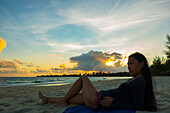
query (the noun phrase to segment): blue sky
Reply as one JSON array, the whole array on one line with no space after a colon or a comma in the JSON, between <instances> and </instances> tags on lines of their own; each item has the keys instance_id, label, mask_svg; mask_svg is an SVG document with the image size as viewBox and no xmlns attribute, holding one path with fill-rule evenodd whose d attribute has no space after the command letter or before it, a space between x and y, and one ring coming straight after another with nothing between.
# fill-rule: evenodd
<instances>
[{"instance_id":1,"label":"blue sky","mask_svg":"<svg viewBox=\"0 0 170 113\"><path fill-rule=\"evenodd\" d=\"M0 0L0 37L7 42L6 47L0 52L0 61L6 60L6 62L14 63L14 58L25 63L25 65L17 64L17 68L6 68L1 66L1 72L8 74L8 72L19 74L26 72L22 70L36 71L39 69L48 71L52 68L58 68L65 63L67 67L72 67L76 64L70 63L69 59L72 57L88 53L90 50L108 52L116 52L121 54L128 55L134 52L138 51L144 54L149 59L150 63L155 55L163 56L163 50L165 50L164 42L166 41L165 35L170 32L170 0L141 0L143 1L135 0ZM31 64L31 62L34 66L28 68L26 64Z\"/></svg>"}]
</instances>

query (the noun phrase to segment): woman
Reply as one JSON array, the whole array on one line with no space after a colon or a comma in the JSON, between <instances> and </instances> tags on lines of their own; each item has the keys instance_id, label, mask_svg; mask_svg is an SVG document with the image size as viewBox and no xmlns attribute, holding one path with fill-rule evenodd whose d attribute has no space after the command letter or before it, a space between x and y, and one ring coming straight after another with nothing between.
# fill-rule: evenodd
<instances>
[{"instance_id":1,"label":"woman","mask_svg":"<svg viewBox=\"0 0 170 113\"><path fill-rule=\"evenodd\" d=\"M41 92L39 92L39 96L42 100L42 104L49 103L57 103L55 104L59 106L59 105L78 104L84 104L88 107L90 107L96 109L102 109L106 110L117 109L138 110L156 111L157 109L156 100L153 91L152 81L150 71L145 56L140 53L136 52L136 53L130 55L128 59L128 69L130 73L133 77L120 85L118 88L104 91L97 91L97 90L87 76L83 76L78 79L72 86L64 97L48 97L44 96ZM82 92L80 95L80 90L82 90Z\"/></svg>"}]
</instances>

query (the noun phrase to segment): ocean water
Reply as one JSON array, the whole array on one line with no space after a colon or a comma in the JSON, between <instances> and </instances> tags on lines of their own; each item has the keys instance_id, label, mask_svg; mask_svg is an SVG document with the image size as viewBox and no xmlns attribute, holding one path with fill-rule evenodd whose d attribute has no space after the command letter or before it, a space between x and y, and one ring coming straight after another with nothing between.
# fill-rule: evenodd
<instances>
[{"instance_id":1,"label":"ocean water","mask_svg":"<svg viewBox=\"0 0 170 113\"><path fill-rule=\"evenodd\" d=\"M0 87L7 87L22 86L47 86L62 85L73 83L80 77L0 77ZM114 79L127 79L131 77L89 77L90 80L93 81L105 80Z\"/></svg>"}]
</instances>

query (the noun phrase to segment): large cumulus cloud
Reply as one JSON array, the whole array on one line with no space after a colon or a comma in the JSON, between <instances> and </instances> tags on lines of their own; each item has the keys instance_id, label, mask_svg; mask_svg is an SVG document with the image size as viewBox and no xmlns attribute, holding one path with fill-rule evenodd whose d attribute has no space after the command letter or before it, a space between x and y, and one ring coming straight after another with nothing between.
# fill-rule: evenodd
<instances>
[{"instance_id":1,"label":"large cumulus cloud","mask_svg":"<svg viewBox=\"0 0 170 113\"><path fill-rule=\"evenodd\" d=\"M122 54L114 52L113 53L109 53L100 51L94 51L92 50L87 53L83 53L82 55L78 56L71 57L70 60L71 63L77 63L77 67L74 67L75 70L93 71L107 71L118 72L127 71L127 67L126 66L124 67L120 66L120 61L118 61L115 65L115 67L110 66L106 66L106 61L109 60L110 57L114 55L115 56L115 60L120 59L122 59Z\"/></svg>"}]
</instances>

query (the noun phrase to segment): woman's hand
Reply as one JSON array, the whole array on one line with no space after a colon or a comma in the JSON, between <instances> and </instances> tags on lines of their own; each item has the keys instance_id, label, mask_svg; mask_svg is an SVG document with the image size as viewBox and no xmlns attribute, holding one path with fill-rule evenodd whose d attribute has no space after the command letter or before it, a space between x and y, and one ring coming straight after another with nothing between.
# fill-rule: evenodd
<instances>
[{"instance_id":1,"label":"woman's hand","mask_svg":"<svg viewBox=\"0 0 170 113\"><path fill-rule=\"evenodd\" d=\"M103 97L104 99L100 101L100 104L105 107L109 107L113 101L114 99L110 97Z\"/></svg>"}]
</instances>

